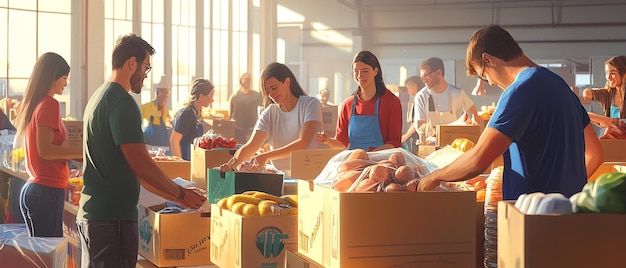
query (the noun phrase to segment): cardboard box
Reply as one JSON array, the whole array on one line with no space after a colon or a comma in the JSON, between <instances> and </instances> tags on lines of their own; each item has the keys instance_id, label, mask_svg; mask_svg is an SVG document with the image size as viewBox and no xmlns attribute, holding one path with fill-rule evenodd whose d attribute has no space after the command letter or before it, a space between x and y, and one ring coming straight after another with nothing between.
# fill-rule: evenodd
<instances>
[{"instance_id":1,"label":"cardboard box","mask_svg":"<svg viewBox=\"0 0 626 268\"><path fill-rule=\"evenodd\" d=\"M417 154L420 158L425 158L432 153L441 148L437 147L439 146L429 145L418 145Z\"/></svg>"},{"instance_id":2,"label":"cardboard box","mask_svg":"<svg viewBox=\"0 0 626 268\"><path fill-rule=\"evenodd\" d=\"M475 125L437 125L436 128L436 146L443 146L451 144L456 138L466 138L476 143L481 134L481 126Z\"/></svg>"},{"instance_id":3,"label":"cardboard box","mask_svg":"<svg viewBox=\"0 0 626 268\"><path fill-rule=\"evenodd\" d=\"M205 132L212 129L214 133L226 138L235 138L235 120L213 119L204 119L203 122L203 127ZM238 143L243 143L246 141L238 141Z\"/></svg>"},{"instance_id":4,"label":"cardboard box","mask_svg":"<svg viewBox=\"0 0 626 268\"><path fill-rule=\"evenodd\" d=\"M63 122L67 132L68 136L68 142L70 147L81 147L82 149L83 143L83 121L74 121L64 120Z\"/></svg>"},{"instance_id":5,"label":"cardboard box","mask_svg":"<svg viewBox=\"0 0 626 268\"><path fill-rule=\"evenodd\" d=\"M407 192L343 193L305 181L299 181L298 190L299 205L298 224L298 252L327 267L474 267L476 255L476 207L475 192L429 192L411 193Z\"/></svg>"},{"instance_id":6,"label":"cardboard box","mask_svg":"<svg viewBox=\"0 0 626 268\"><path fill-rule=\"evenodd\" d=\"M327 133L329 137L335 137L337 125L339 107L337 106L329 106L321 108L322 112L323 129L325 133Z\"/></svg>"},{"instance_id":7,"label":"cardboard box","mask_svg":"<svg viewBox=\"0 0 626 268\"><path fill-rule=\"evenodd\" d=\"M61 237L30 237L24 224L0 224L0 266L5 267L67 267L68 239Z\"/></svg>"},{"instance_id":8,"label":"cardboard box","mask_svg":"<svg viewBox=\"0 0 626 268\"><path fill-rule=\"evenodd\" d=\"M603 162L598 168L588 179L589 183L591 181L595 181L599 176L604 174L606 173L619 171L617 172L626 172L624 171L620 171L620 167L626 163L622 162Z\"/></svg>"},{"instance_id":9,"label":"cardboard box","mask_svg":"<svg viewBox=\"0 0 626 268\"><path fill-rule=\"evenodd\" d=\"M485 229L484 202L476 202L476 264L476 268L480 267L484 267L484 247L485 233Z\"/></svg>"},{"instance_id":10,"label":"cardboard box","mask_svg":"<svg viewBox=\"0 0 626 268\"><path fill-rule=\"evenodd\" d=\"M139 240L139 254L151 262L158 266L183 266L206 265L210 264L210 250L209 243L211 222L210 213L191 212L175 213L160 213L158 212L166 206L163 204L147 207L139 203L138 208Z\"/></svg>"},{"instance_id":11,"label":"cardboard box","mask_svg":"<svg viewBox=\"0 0 626 268\"><path fill-rule=\"evenodd\" d=\"M522 213L514 206L514 202L507 201L498 203L498 267L505 267L626 267L626 258L621 257L626 251L626 229L626 214L607 214L593 213L560 215L556 214L548 215L526 215Z\"/></svg>"},{"instance_id":12,"label":"cardboard box","mask_svg":"<svg viewBox=\"0 0 626 268\"><path fill-rule=\"evenodd\" d=\"M155 164L172 179L179 177L185 180L191 180L191 161L155 161Z\"/></svg>"},{"instance_id":13,"label":"cardboard box","mask_svg":"<svg viewBox=\"0 0 626 268\"><path fill-rule=\"evenodd\" d=\"M309 180L313 180L319 175L330 159L343 150L341 149L316 149L314 150L300 150L291 152L290 161L291 178Z\"/></svg>"},{"instance_id":14,"label":"cardboard box","mask_svg":"<svg viewBox=\"0 0 626 268\"><path fill-rule=\"evenodd\" d=\"M234 194L252 190L265 192L277 196L282 196L283 184L283 174L252 173L240 172L221 172L216 169L208 169L208 181L207 190L208 201L213 205L223 198L228 197Z\"/></svg>"},{"instance_id":15,"label":"cardboard box","mask_svg":"<svg viewBox=\"0 0 626 268\"><path fill-rule=\"evenodd\" d=\"M217 205L212 205L211 240L211 262L220 267L258 267L269 268L284 267L286 250L296 251L297 246L297 215L244 217L227 210L220 209Z\"/></svg>"},{"instance_id":16,"label":"cardboard box","mask_svg":"<svg viewBox=\"0 0 626 268\"><path fill-rule=\"evenodd\" d=\"M324 268L323 266L319 264L307 257L297 252L289 251L286 252L285 268Z\"/></svg>"},{"instance_id":17,"label":"cardboard box","mask_svg":"<svg viewBox=\"0 0 626 268\"><path fill-rule=\"evenodd\" d=\"M603 151L604 162L626 162L626 140L614 140L600 139L599 141Z\"/></svg>"},{"instance_id":18,"label":"cardboard box","mask_svg":"<svg viewBox=\"0 0 626 268\"><path fill-rule=\"evenodd\" d=\"M192 145L191 160L191 181L196 183L200 188L206 189L207 183L207 169L218 167L223 164L227 162L231 159L234 154L236 150L232 149L217 149L209 150L203 149Z\"/></svg>"}]
</instances>

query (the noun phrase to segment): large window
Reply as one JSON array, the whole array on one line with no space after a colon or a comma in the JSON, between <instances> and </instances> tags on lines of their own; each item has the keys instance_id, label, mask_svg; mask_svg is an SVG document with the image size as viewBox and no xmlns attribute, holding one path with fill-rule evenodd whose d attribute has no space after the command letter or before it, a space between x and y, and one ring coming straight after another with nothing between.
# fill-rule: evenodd
<instances>
[{"instance_id":1,"label":"large window","mask_svg":"<svg viewBox=\"0 0 626 268\"><path fill-rule=\"evenodd\" d=\"M204 14L212 14L204 18L204 24L205 62L211 66L205 69L205 77L207 77L213 82L216 87L216 91L214 98L213 108L218 109L228 109L228 97L235 91L239 89L239 77L244 73L249 71L248 64L248 60L249 56L248 51L249 46L248 37L248 0L243 0L223 1L217 0L205 3L205 10Z\"/></svg>"},{"instance_id":2,"label":"large window","mask_svg":"<svg viewBox=\"0 0 626 268\"><path fill-rule=\"evenodd\" d=\"M104 18L105 22L104 41L104 54L105 72L104 77L108 78L110 76L112 68L111 63L111 55L114 46L119 37L127 34L132 33L132 22L133 6L131 0L107 0L105 3L105 13Z\"/></svg>"},{"instance_id":3,"label":"large window","mask_svg":"<svg viewBox=\"0 0 626 268\"><path fill-rule=\"evenodd\" d=\"M166 76L168 80L167 84L171 84L171 77L167 76L167 73L165 69L165 29L164 25L165 21L165 11L164 0L141 1L141 18L141 34L142 38L152 45L156 52L156 54L151 57L151 62L152 70L148 76L144 81L144 88L141 94L141 103L149 102L151 99L155 97L155 85L161 82L162 76Z\"/></svg>"},{"instance_id":4,"label":"large window","mask_svg":"<svg viewBox=\"0 0 626 268\"><path fill-rule=\"evenodd\" d=\"M174 106L180 105L187 100L189 95L191 82L196 74L196 36L195 31L196 27L195 10L195 0L172 0L172 36L171 40L172 54L172 88L171 99Z\"/></svg>"},{"instance_id":5,"label":"large window","mask_svg":"<svg viewBox=\"0 0 626 268\"><path fill-rule=\"evenodd\" d=\"M69 30L71 26L71 0L49 1L23 0L1 0L0 5L0 40L4 40L0 43L0 93L2 98L7 97L21 99L36 61L41 54L48 52L54 52L60 55L69 63L71 62L71 46L72 34ZM70 83L61 96L55 96L61 103L63 117L69 112L69 97L71 90L71 76Z\"/></svg>"}]
</instances>

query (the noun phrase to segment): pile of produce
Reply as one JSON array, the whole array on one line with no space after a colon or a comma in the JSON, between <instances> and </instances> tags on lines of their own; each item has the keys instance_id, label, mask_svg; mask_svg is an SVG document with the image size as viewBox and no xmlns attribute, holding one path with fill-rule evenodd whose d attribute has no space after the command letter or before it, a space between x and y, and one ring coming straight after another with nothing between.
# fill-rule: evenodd
<instances>
[{"instance_id":1,"label":"pile of produce","mask_svg":"<svg viewBox=\"0 0 626 268\"><path fill-rule=\"evenodd\" d=\"M476 202L485 202L487 184L486 179L484 175L481 175L474 178L468 180L457 182L441 182L440 186L443 191L476 191Z\"/></svg>"},{"instance_id":2,"label":"pile of produce","mask_svg":"<svg viewBox=\"0 0 626 268\"><path fill-rule=\"evenodd\" d=\"M208 132L200 137L196 137L193 141L193 145L197 147L209 150L209 149L220 148L228 148L232 149L236 148L237 142L234 138L226 138L219 135L215 135L213 132Z\"/></svg>"},{"instance_id":3,"label":"pile of produce","mask_svg":"<svg viewBox=\"0 0 626 268\"><path fill-rule=\"evenodd\" d=\"M331 159L314 182L334 189L341 192L380 192L417 191L418 180L436 169L435 166L402 149L397 148L375 152L367 152L360 149L345 151L338 154Z\"/></svg>"},{"instance_id":4,"label":"pile of produce","mask_svg":"<svg viewBox=\"0 0 626 268\"><path fill-rule=\"evenodd\" d=\"M547 194L539 192L520 195L515 203L515 207L519 209L522 213L531 215L552 214L591 213L626 213L626 173L612 172L603 174L594 181L586 183L581 192L575 194L568 198L559 193L551 193Z\"/></svg>"},{"instance_id":5,"label":"pile of produce","mask_svg":"<svg viewBox=\"0 0 626 268\"><path fill-rule=\"evenodd\" d=\"M594 181L586 183L581 192L573 195L570 199L574 205L574 211L581 213L626 213L626 173L614 172L603 174Z\"/></svg>"},{"instance_id":6,"label":"pile of produce","mask_svg":"<svg viewBox=\"0 0 626 268\"><path fill-rule=\"evenodd\" d=\"M476 144L472 141L466 138L457 138L449 145L453 148L463 152L466 152L473 148L475 145Z\"/></svg>"},{"instance_id":7,"label":"pile of produce","mask_svg":"<svg viewBox=\"0 0 626 268\"><path fill-rule=\"evenodd\" d=\"M229 197L219 200L216 205L222 209L229 210L239 215L247 217L263 216L286 215L297 215L298 200L297 195L286 195L281 197L258 191L248 191L241 194L235 194Z\"/></svg>"}]
</instances>

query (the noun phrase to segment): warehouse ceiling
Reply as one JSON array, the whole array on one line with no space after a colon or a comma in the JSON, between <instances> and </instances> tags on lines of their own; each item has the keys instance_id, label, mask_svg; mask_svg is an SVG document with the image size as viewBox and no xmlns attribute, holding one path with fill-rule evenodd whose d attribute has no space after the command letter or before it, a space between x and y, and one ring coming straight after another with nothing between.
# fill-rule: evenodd
<instances>
[{"instance_id":1,"label":"warehouse ceiling","mask_svg":"<svg viewBox=\"0 0 626 268\"><path fill-rule=\"evenodd\" d=\"M605 28L620 27L626 27L626 16L614 16L608 19L605 13L596 10L622 10L626 13L626 1L622 0L336 0L357 13L357 26L363 32L398 30L406 31L417 30L435 30L474 29L480 27L476 25L462 24L430 25L426 26L401 24L385 21L385 25L372 23L379 14L397 11L406 12L437 9L463 10L488 9L492 10L492 22L497 23L501 18L497 18L499 10L507 9L512 10L534 8L549 9L552 17L547 23L534 21L517 24L501 24L506 27L522 29L527 27L542 28L551 28L555 27L566 28L572 28L587 27L591 29L601 30ZM596 11L588 17L582 23L562 22L561 11L565 8L582 8ZM590 35L585 40L582 36L580 40L569 40L569 42L591 42L620 43L626 42L626 36L615 36L608 39L599 39ZM590 58L572 58L570 59L563 59L565 63L574 64L578 71L586 72L590 70ZM394 42L402 46L402 41L386 39L386 45L394 46ZM540 38L533 40L523 40L527 43L535 43L552 42L548 40L544 41Z\"/></svg>"}]
</instances>

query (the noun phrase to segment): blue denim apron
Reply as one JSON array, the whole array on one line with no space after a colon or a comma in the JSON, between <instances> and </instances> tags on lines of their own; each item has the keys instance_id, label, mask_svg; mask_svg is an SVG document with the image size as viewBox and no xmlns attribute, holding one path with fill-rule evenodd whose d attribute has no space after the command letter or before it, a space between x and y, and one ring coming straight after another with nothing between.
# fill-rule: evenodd
<instances>
[{"instance_id":1,"label":"blue denim apron","mask_svg":"<svg viewBox=\"0 0 626 268\"><path fill-rule=\"evenodd\" d=\"M160 125L153 125L154 116L150 116L150 125L146 127L144 131L146 142L146 144L150 145L159 146L169 146L169 132L164 123L162 115L159 117Z\"/></svg>"},{"instance_id":2,"label":"blue denim apron","mask_svg":"<svg viewBox=\"0 0 626 268\"><path fill-rule=\"evenodd\" d=\"M357 96L355 96L348 128L348 135L350 143L349 149L362 149L368 151L371 149L384 145L384 143L379 122L378 114L379 106L379 98L377 98L375 110L373 115L356 115Z\"/></svg>"},{"instance_id":3,"label":"blue denim apron","mask_svg":"<svg viewBox=\"0 0 626 268\"><path fill-rule=\"evenodd\" d=\"M611 106L611 110L610 117L613 118L618 118L619 120L620 116L620 107L618 107L613 105Z\"/></svg>"}]
</instances>

